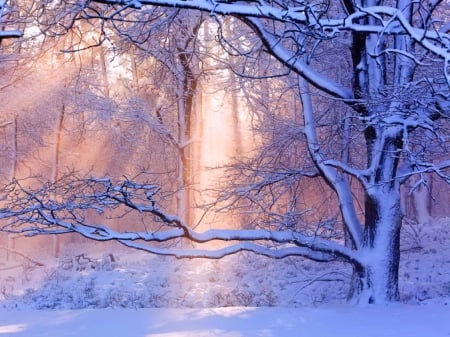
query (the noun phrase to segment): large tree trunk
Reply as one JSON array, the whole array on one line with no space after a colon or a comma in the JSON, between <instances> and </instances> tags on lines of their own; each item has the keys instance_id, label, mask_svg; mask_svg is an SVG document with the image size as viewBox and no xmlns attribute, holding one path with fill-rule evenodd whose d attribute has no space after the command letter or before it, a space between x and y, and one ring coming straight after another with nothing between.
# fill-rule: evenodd
<instances>
[{"instance_id":1,"label":"large tree trunk","mask_svg":"<svg viewBox=\"0 0 450 337\"><path fill-rule=\"evenodd\" d=\"M402 220L399 192L389 188L386 192L382 191L383 187L376 193L366 197L366 225L364 235L364 244L361 250L362 255L361 264L354 264L354 273L351 294L354 300L360 303L382 303L396 301L399 299L398 281L398 275L400 256L400 232Z\"/></svg>"},{"instance_id":2,"label":"large tree trunk","mask_svg":"<svg viewBox=\"0 0 450 337\"><path fill-rule=\"evenodd\" d=\"M377 247L367 249L367 255L368 261L363 265L355 265L351 293L351 300L360 303L366 303L370 304L375 303L382 303L391 302L399 300L398 280L399 250L397 247L385 250Z\"/></svg>"}]
</instances>

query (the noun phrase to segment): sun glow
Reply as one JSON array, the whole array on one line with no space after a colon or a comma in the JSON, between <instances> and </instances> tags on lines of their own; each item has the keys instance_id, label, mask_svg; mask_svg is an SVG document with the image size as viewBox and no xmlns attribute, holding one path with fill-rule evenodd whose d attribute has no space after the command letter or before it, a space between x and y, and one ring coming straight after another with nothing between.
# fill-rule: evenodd
<instances>
[{"instance_id":1,"label":"sun glow","mask_svg":"<svg viewBox=\"0 0 450 337\"><path fill-rule=\"evenodd\" d=\"M224 166L232 164L234 159L240 159L254 148L253 137L251 130L251 117L244 99L244 94L234 74L228 69L224 69L216 59L207 59L205 65L208 75L206 79L201 83L198 95L196 109L200 111L200 121L196 124L198 138L201 140L199 149L194 155L194 161L198 163L195 182L197 192L194 196L193 205L203 205L213 203L217 196L214 191L221 188L219 184L226 174ZM195 213L195 219L192 223L197 226L196 230L202 231L212 228L235 228L240 227L241 223L236 223L229 215L225 216L211 213L206 215L198 208ZM214 35L217 28L212 22L206 24L200 38L204 38L208 47L205 52L213 54L218 58L227 59L228 55L214 44L208 45L208 40Z\"/></svg>"}]
</instances>

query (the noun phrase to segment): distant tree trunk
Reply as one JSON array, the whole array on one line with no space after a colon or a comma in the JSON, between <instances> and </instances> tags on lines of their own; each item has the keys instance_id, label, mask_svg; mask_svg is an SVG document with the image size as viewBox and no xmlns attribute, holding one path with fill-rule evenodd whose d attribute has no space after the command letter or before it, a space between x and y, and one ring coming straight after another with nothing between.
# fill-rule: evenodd
<instances>
[{"instance_id":1,"label":"distant tree trunk","mask_svg":"<svg viewBox=\"0 0 450 337\"><path fill-rule=\"evenodd\" d=\"M10 180L11 180L17 177L18 159L18 118L17 114L14 114L12 121L13 132L12 151L12 165L11 169ZM7 243L6 260L8 261L13 257L12 253L15 249L15 238L12 234L8 234L7 239Z\"/></svg>"},{"instance_id":2,"label":"distant tree trunk","mask_svg":"<svg viewBox=\"0 0 450 337\"><path fill-rule=\"evenodd\" d=\"M189 196L188 192L189 170L189 162L188 147L187 143L189 138L189 129L187 125L188 115L188 111L187 111L184 98L185 94L183 84L185 80L178 78L177 81L177 99L178 103L177 107L178 113L178 143L179 147L178 170L178 184L181 190L179 192L177 196L177 214L188 223L188 212Z\"/></svg>"},{"instance_id":3,"label":"distant tree trunk","mask_svg":"<svg viewBox=\"0 0 450 337\"><path fill-rule=\"evenodd\" d=\"M191 188L194 165L192 158L193 127L194 111L194 100L198 81L194 77L186 56L180 57L182 68L182 75L177 78L178 122L179 134L178 143L180 147L179 152L179 174L178 172L179 183L182 189L178 196L178 214L188 223L192 223L192 195Z\"/></svg>"},{"instance_id":4,"label":"distant tree trunk","mask_svg":"<svg viewBox=\"0 0 450 337\"><path fill-rule=\"evenodd\" d=\"M130 56L131 67L132 75L133 90L136 92L140 92L139 75L138 66L136 60L136 56L132 54ZM133 48L134 52L136 49L137 48Z\"/></svg>"},{"instance_id":5,"label":"distant tree trunk","mask_svg":"<svg viewBox=\"0 0 450 337\"><path fill-rule=\"evenodd\" d=\"M233 83L232 87L231 98L232 122L233 134L233 140L234 144L233 145L234 149L233 151L233 155L238 156L242 154L243 150L243 144L241 130L241 125L239 113L239 103L237 95L239 95L235 91L235 81L234 76L230 73L230 79Z\"/></svg>"},{"instance_id":6,"label":"distant tree trunk","mask_svg":"<svg viewBox=\"0 0 450 337\"><path fill-rule=\"evenodd\" d=\"M60 166L60 158L62 138L66 108L65 104L63 101L61 108L58 119L57 124L55 136L55 141L53 150L52 163L52 172L51 179L54 184L59 178ZM52 235L52 253L54 257L58 257L60 252L60 240L58 235Z\"/></svg>"},{"instance_id":7,"label":"distant tree trunk","mask_svg":"<svg viewBox=\"0 0 450 337\"><path fill-rule=\"evenodd\" d=\"M178 170L178 179L181 190L178 196L178 215L184 219L188 224L192 224L194 217L192 210L193 204L193 196L192 185L195 166L192 156L194 152L193 148L194 138L194 119L197 117L195 113L195 100L198 84L198 76L194 62L195 56L195 46L193 45L200 29L202 20L189 29L189 33L177 48L177 61L178 66L175 74L176 78L177 96L178 122L179 167Z\"/></svg>"},{"instance_id":8,"label":"distant tree trunk","mask_svg":"<svg viewBox=\"0 0 450 337\"><path fill-rule=\"evenodd\" d=\"M423 177L423 182L418 185L412 193L411 197L412 197L413 208L414 216L415 220L419 223L429 223L431 216L431 179L427 179L426 177Z\"/></svg>"},{"instance_id":9,"label":"distant tree trunk","mask_svg":"<svg viewBox=\"0 0 450 337\"><path fill-rule=\"evenodd\" d=\"M101 45L96 49L99 51L100 63L102 71L102 76L103 88L104 88L103 92L106 98L110 96L108 72L106 57L105 52L103 45Z\"/></svg>"}]
</instances>

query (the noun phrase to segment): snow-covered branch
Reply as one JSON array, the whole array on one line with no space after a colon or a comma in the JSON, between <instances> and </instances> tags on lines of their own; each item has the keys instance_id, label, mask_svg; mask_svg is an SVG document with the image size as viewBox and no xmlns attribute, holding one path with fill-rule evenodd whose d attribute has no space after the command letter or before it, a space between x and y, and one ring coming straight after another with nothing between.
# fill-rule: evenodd
<instances>
[{"instance_id":1,"label":"snow-covered branch","mask_svg":"<svg viewBox=\"0 0 450 337\"><path fill-rule=\"evenodd\" d=\"M268 32L260 20L252 18L249 18L245 20L259 36L261 40L267 48L277 59L289 68L293 70L300 75L307 79L310 83L333 96L347 100L353 100L354 98L352 91L333 81L328 77L314 70L313 68L292 52L283 47L283 43L275 38L274 35Z\"/></svg>"},{"instance_id":2,"label":"snow-covered branch","mask_svg":"<svg viewBox=\"0 0 450 337\"><path fill-rule=\"evenodd\" d=\"M159 189L155 184L139 183L128 180L115 184L109 178L95 179L97 178L78 179L67 176L55 184L48 184L37 189L25 188L20 182L15 181L3 189L3 200L7 200L6 205L0 209L0 219L8 221L0 227L3 232L16 233L30 236L46 234L58 234L74 232L97 241L117 241L127 246L163 255L172 255L180 257L199 257L218 258L244 250L275 258L280 258L293 255L304 256L317 261L327 261L338 258L349 260L357 260L355 253L338 242L289 230L278 231L258 229L248 230L224 230L216 229L199 232L192 230L180 219L163 211L159 206L158 197ZM154 217L154 229L122 231L117 231L105 225L90 223L85 212L92 211L104 214L109 211L117 210L121 207ZM192 250L162 248L151 243L170 242L181 237L197 243L206 243L214 241L229 242L227 248Z\"/></svg>"},{"instance_id":3,"label":"snow-covered branch","mask_svg":"<svg viewBox=\"0 0 450 337\"><path fill-rule=\"evenodd\" d=\"M19 38L23 36L23 34L21 31L17 30L3 30L5 31L0 31L0 40L6 38Z\"/></svg>"},{"instance_id":4,"label":"snow-covered branch","mask_svg":"<svg viewBox=\"0 0 450 337\"><path fill-rule=\"evenodd\" d=\"M413 26L405 16L401 9L389 6L376 6L360 7L344 1L344 11L348 14L343 19L340 13L333 19L333 13L329 12L324 16L320 7L307 1L296 1L292 3L264 2L266 1L250 2L241 1L237 2L201 0L144 0L140 1L120 0L92 0L82 4L81 9L87 11L89 18L89 9L92 2L129 8L141 9L146 6L152 6L199 10L214 16L222 15L227 16L234 16L251 27L259 37L271 54L286 66L305 78L310 83L331 95L351 102L355 99L353 93L342 83L335 83L330 77L315 70L299 58L304 51L300 50L296 52L288 49L282 41L291 39L280 29L275 28L267 22L276 22L291 26L286 31L295 31L304 36L315 36L319 40L328 40L336 37L345 32L375 34L379 36L407 36L428 51L445 61L444 73L449 83L448 63L450 59L449 43L450 37L448 33L420 26ZM418 61L416 57L406 50L395 51ZM123 20L122 16L107 15L104 19L111 20ZM433 10L438 4L432 3L429 10ZM94 17L99 17L96 10ZM116 8L113 13L117 12Z\"/></svg>"},{"instance_id":5,"label":"snow-covered branch","mask_svg":"<svg viewBox=\"0 0 450 337\"><path fill-rule=\"evenodd\" d=\"M448 172L450 168L450 160L444 160L436 163L428 162L423 162L418 160L408 167L408 169L404 169L399 176L400 180L401 178L405 179L411 176L416 175L421 175L425 173L433 173L440 177L443 180L450 184L450 175Z\"/></svg>"},{"instance_id":6,"label":"snow-covered branch","mask_svg":"<svg viewBox=\"0 0 450 337\"><path fill-rule=\"evenodd\" d=\"M363 228L357 216L353 202L353 198L350 187L347 180L332 166L327 164L319 145L312 101L309 87L305 80L300 78L299 81L299 87L303 106L305 129L305 133L308 145L309 153L324 177L336 193L338 197L343 218L345 224L354 244L357 248L361 246L363 241Z\"/></svg>"},{"instance_id":7,"label":"snow-covered branch","mask_svg":"<svg viewBox=\"0 0 450 337\"><path fill-rule=\"evenodd\" d=\"M405 18L401 10L387 6L374 6L364 7L352 6L352 12L345 18L329 18L329 16L321 16L318 7L308 1L297 1L291 5L284 3L280 5L276 2L269 3L264 1L252 2L233 2L201 0L143 0L139 1L121 0L90 0L93 2L139 9L147 5L198 10L210 13L212 15L231 15L242 18L257 18L308 26L314 29L329 33L336 29L370 33L378 33L387 32L391 34L399 34L410 33L419 41L429 39L436 41L441 41L450 38L447 34L431 30L411 27ZM361 18L374 17L379 21L377 25L365 25L359 23ZM89 8L90 2L85 2L84 6ZM439 55L443 52L433 48Z\"/></svg>"},{"instance_id":8,"label":"snow-covered branch","mask_svg":"<svg viewBox=\"0 0 450 337\"><path fill-rule=\"evenodd\" d=\"M321 262L329 262L336 259L336 255L312 250L307 248L290 246L284 247L271 247L264 245L260 245L249 242L244 242L236 243L226 247L213 250L201 249L182 249L160 248L136 242L123 240L119 240L120 243L128 247L159 255L172 256L179 258L197 258L218 259L243 251L251 252L260 255L276 259L280 259L291 256L295 256L306 257L314 261Z\"/></svg>"}]
</instances>

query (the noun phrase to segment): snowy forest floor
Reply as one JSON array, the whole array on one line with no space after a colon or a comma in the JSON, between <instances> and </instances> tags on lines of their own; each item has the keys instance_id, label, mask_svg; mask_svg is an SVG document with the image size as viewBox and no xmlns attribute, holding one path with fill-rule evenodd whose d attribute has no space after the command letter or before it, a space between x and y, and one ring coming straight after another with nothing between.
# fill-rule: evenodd
<instances>
[{"instance_id":1,"label":"snowy forest floor","mask_svg":"<svg viewBox=\"0 0 450 337\"><path fill-rule=\"evenodd\" d=\"M14 259L0 260L0 335L23 336L256 336L304 336L300 331L308 332L305 336L331 336L338 332L341 326L348 336L450 336L450 219L442 219L427 225L405 225L402 236L402 256L400 270L401 304L393 306L388 310L368 308L354 308L345 304L351 270L344 263L320 264L296 258L290 258L279 261L249 254L239 254L219 260L182 260L151 255L113 245L94 244L65 246L60 258L56 259L34 253L31 260L16 254ZM120 333L126 326L134 327L127 333ZM377 316L386 322L380 326L377 322ZM364 325L372 330L362 330Z\"/></svg>"}]
</instances>

